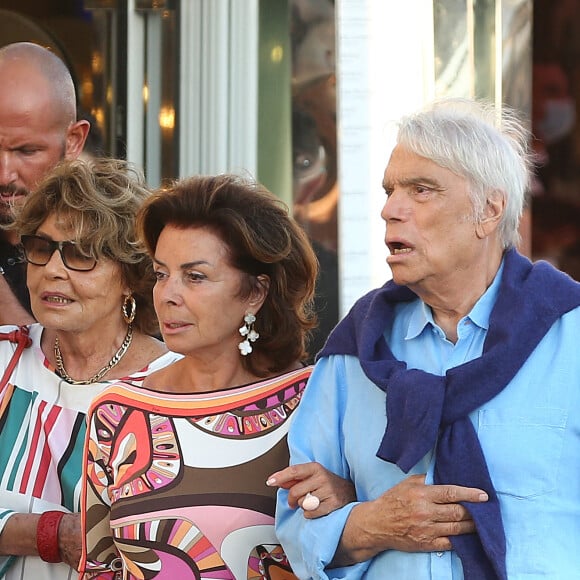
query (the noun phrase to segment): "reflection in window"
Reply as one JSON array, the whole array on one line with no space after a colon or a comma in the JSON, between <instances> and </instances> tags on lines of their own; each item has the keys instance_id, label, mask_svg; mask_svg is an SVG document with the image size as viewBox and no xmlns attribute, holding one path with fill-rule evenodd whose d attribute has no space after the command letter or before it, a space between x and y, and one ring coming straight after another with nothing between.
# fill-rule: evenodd
<instances>
[{"instance_id":1,"label":"reflection in window","mask_svg":"<svg viewBox=\"0 0 580 580\"><path fill-rule=\"evenodd\" d=\"M495 44L495 24L496 0L435 0L433 4L434 23L435 81L437 97L450 96L475 97L494 100L495 92L496 57Z\"/></svg>"},{"instance_id":2,"label":"reflection in window","mask_svg":"<svg viewBox=\"0 0 580 580\"><path fill-rule=\"evenodd\" d=\"M537 174L532 201L532 247L534 259L546 259L580 282L580 41L580 4L576 2L555 2L551 0L535 0L533 4L533 25L534 35L533 58L532 125L534 137L534 149L537 161Z\"/></svg>"},{"instance_id":3,"label":"reflection in window","mask_svg":"<svg viewBox=\"0 0 580 580\"><path fill-rule=\"evenodd\" d=\"M334 2L330 0L291 0L292 90L293 189L294 215L310 236L320 262L321 272L317 288L316 306L319 318L319 328L314 337L310 350L313 355L320 349L328 334L338 319L338 264L337 207L338 201L336 111L335 46L335 25Z\"/></svg>"},{"instance_id":4,"label":"reflection in window","mask_svg":"<svg viewBox=\"0 0 580 580\"><path fill-rule=\"evenodd\" d=\"M178 173L177 162L177 124L176 117L177 71L176 71L178 43L177 23L175 10L151 10L144 12L146 57L145 62L145 79L147 91L147 98L145 98L145 170L150 185L157 186L165 180L173 179Z\"/></svg>"}]
</instances>

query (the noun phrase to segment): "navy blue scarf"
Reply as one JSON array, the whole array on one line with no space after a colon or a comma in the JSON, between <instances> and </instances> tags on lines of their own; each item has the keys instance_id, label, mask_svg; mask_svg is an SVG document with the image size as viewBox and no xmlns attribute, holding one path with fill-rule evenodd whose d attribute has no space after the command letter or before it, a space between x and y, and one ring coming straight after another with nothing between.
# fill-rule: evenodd
<instances>
[{"instance_id":1,"label":"navy blue scarf","mask_svg":"<svg viewBox=\"0 0 580 580\"><path fill-rule=\"evenodd\" d=\"M491 314L482 356L447 371L446 376L438 376L420 370L408 369L405 363L395 359L384 337L384 331L391 323L396 303L415 300L417 296L410 290L391 281L361 298L331 334L319 357L335 354L356 355L366 376L387 394L386 407L388 422L377 456L407 472L436 445L435 483L445 483L484 489L489 495L489 502L465 504L476 525L477 533L451 537L451 541L462 562L465 577L471 580L507 579L505 538L499 503L477 435L468 415L501 392L512 379L556 320L580 304L580 285L545 262L532 263L514 250L505 253L504 268L497 300Z\"/></svg>"}]
</instances>

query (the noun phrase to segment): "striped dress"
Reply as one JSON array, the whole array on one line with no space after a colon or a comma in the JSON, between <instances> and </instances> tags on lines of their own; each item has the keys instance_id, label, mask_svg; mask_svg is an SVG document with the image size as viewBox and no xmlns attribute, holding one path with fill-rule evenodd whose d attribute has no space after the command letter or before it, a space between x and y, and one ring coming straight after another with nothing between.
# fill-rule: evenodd
<instances>
[{"instance_id":1,"label":"striped dress","mask_svg":"<svg viewBox=\"0 0 580 580\"><path fill-rule=\"evenodd\" d=\"M86 413L91 400L111 382L105 382L88 385L71 385L59 377L42 352L40 342L43 328L37 323L30 326L31 346L24 351L8 383L0 393L0 534L12 513L39 513L49 510L57 510L78 512L81 489L82 456L86 427ZM78 574L65 564L47 564L38 557L22 557L16 559L5 578L9 580L23 579L50 580L76 578ZM126 379L139 384L146 375L174 361L179 356L168 352L146 368ZM6 368L17 346L4 339L0 344L0 371ZM15 326L0 327L0 332L10 332Z\"/></svg>"},{"instance_id":2,"label":"striped dress","mask_svg":"<svg viewBox=\"0 0 580 580\"><path fill-rule=\"evenodd\" d=\"M82 500L83 535L86 542L80 567L86 578L117 579L181 580L198 578L223 580L295 578L275 536L274 523L276 489L266 486L265 481L270 474L288 465L289 457L286 440L292 414L298 404L312 369L308 367L255 383L225 390L186 394L171 394L120 384L111 387L96 398L89 412L89 435L85 452L86 484Z\"/></svg>"}]
</instances>

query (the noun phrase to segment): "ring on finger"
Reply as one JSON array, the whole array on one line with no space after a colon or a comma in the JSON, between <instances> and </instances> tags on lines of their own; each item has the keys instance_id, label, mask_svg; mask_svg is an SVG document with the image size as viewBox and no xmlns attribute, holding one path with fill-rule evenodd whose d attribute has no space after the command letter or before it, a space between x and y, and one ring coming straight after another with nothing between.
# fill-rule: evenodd
<instances>
[{"instance_id":1,"label":"ring on finger","mask_svg":"<svg viewBox=\"0 0 580 580\"><path fill-rule=\"evenodd\" d=\"M303 500L302 505L303 510L308 511L313 511L318 508L320 504L320 500L317 496L312 494L313 493L308 492Z\"/></svg>"}]
</instances>

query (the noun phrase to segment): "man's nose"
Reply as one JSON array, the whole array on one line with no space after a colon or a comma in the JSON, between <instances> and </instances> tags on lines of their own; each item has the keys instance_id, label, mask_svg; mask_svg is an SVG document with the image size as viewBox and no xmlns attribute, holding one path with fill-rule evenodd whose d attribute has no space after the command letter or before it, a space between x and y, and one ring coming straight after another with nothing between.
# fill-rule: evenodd
<instances>
[{"instance_id":1,"label":"man's nose","mask_svg":"<svg viewBox=\"0 0 580 580\"><path fill-rule=\"evenodd\" d=\"M3 151L5 152L0 152L0 186L6 186L14 183L17 179L17 174L14 162L12 161L11 156L9 152Z\"/></svg>"},{"instance_id":2,"label":"man's nose","mask_svg":"<svg viewBox=\"0 0 580 580\"><path fill-rule=\"evenodd\" d=\"M381 214L382 219L387 222L393 219L400 218L404 208L402 203L403 201L403 196L400 191L394 190L389 193L385 201Z\"/></svg>"}]
</instances>

